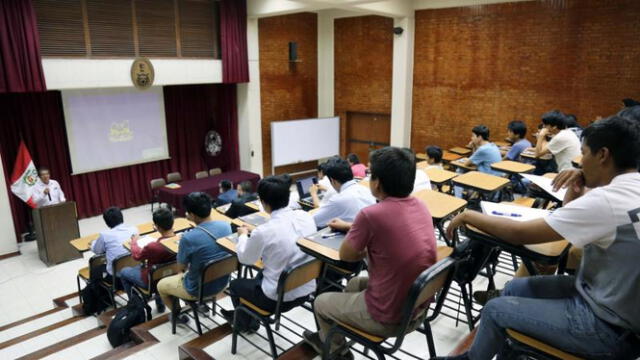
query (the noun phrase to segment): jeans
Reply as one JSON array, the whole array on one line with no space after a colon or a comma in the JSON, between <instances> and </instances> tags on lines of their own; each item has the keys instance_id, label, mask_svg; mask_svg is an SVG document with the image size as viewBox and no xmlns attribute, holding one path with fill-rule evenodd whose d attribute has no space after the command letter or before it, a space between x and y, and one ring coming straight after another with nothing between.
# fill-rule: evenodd
<instances>
[{"instance_id":1,"label":"jeans","mask_svg":"<svg viewBox=\"0 0 640 360\"><path fill-rule=\"evenodd\" d=\"M501 353L506 339L505 329L509 328L539 340L549 345L580 356L601 359L620 359L622 354L631 354L633 345L631 340L634 336L622 335L610 325L596 317L590 307L576 290L574 276L536 276L511 280L504 289L501 296L488 302L482 311L482 317L477 334L469 351L469 358L473 360L491 359L495 355Z\"/></svg>"},{"instance_id":2,"label":"jeans","mask_svg":"<svg viewBox=\"0 0 640 360\"><path fill-rule=\"evenodd\" d=\"M118 275L123 287L129 298L133 297L132 296L132 287L135 286L142 288L148 288L148 285L143 282L141 275L141 271L142 265L137 265L133 267L126 267L122 269ZM156 305L162 307L163 303L160 297L156 297Z\"/></svg>"}]
</instances>

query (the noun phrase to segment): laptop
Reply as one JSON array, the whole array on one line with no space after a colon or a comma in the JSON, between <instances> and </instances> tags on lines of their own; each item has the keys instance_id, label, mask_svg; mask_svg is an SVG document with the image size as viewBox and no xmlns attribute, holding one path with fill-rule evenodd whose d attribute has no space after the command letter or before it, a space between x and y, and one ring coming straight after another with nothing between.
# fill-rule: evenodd
<instances>
[{"instance_id":1,"label":"laptop","mask_svg":"<svg viewBox=\"0 0 640 360\"><path fill-rule=\"evenodd\" d=\"M309 190L312 185L317 184L317 177L309 177L302 179L296 181L296 185L300 201L306 203L313 205L313 201L310 194L310 190ZM322 199L322 194L319 194L319 198Z\"/></svg>"}]
</instances>

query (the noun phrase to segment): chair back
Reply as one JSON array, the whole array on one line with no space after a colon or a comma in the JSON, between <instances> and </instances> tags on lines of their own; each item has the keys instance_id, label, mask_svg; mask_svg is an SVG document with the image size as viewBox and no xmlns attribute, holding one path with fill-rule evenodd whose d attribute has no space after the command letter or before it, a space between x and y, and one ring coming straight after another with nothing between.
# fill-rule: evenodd
<instances>
[{"instance_id":1,"label":"chair back","mask_svg":"<svg viewBox=\"0 0 640 360\"><path fill-rule=\"evenodd\" d=\"M222 172L221 168L214 168L209 170L209 176L212 176L217 175L222 173Z\"/></svg>"},{"instance_id":2,"label":"chair back","mask_svg":"<svg viewBox=\"0 0 640 360\"><path fill-rule=\"evenodd\" d=\"M102 278L102 274L99 274L95 273L101 265L106 265L106 257L103 253L102 255L96 255L92 256L89 260L89 277L91 280L98 279Z\"/></svg>"},{"instance_id":3,"label":"chair back","mask_svg":"<svg viewBox=\"0 0 640 360\"><path fill-rule=\"evenodd\" d=\"M161 264L156 264L151 267L148 274L148 278L149 290L151 293L155 292L157 284L163 278L177 274L181 270L179 265L176 261L172 261Z\"/></svg>"},{"instance_id":4,"label":"chair back","mask_svg":"<svg viewBox=\"0 0 640 360\"><path fill-rule=\"evenodd\" d=\"M195 175L195 179L200 179L208 177L208 175L207 171L198 171Z\"/></svg>"},{"instance_id":5,"label":"chair back","mask_svg":"<svg viewBox=\"0 0 640 360\"><path fill-rule=\"evenodd\" d=\"M167 184L163 178L155 178L150 181L150 186L152 191L162 187L163 186Z\"/></svg>"},{"instance_id":6,"label":"chair back","mask_svg":"<svg viewBox=\"0 0 640 360\"><path fill-rule=\"evenodd\" d=\"M113 260L113 273L116 277L122 269L126 267L131 267L136 266L140 264L140 261L134 260L131 254L124 254ZM113 281L112 284L113 289L115 290L116 281Z\"/></svg>"},{"instance_id":7,"label":"chair back","mask_svg":"<svg viewBox=\"0 0 640 360\"><path fill-rule=\"evenodd\" d=\"M168 174L167 175L167 182L169 183L173 183L180 182L182 179L181 174L178 172L173 172Z\"/></svg>"},{"instance_id":8,"label":"chair back","mask_svg":"<svg viewBox=\"0 0 640 360\"><path fill-rule=\"evenodd\" d=\"M274 321L278 330L279 326L281 310L281 306L284 300L285 293L301 286L321 276L323 262L317 259L311 259L308 257L304 257L304 258L287 266L280 275L277 288L277 301L276 308L274 312Z\"/></svg>"},{"instance_id":9,"label":"chair back","mask_svg":"<svg viewBox=\"0 0 640 360\"><path fill-rule=\"evenodd\" d=\"M204 297L203 290L203 285L225 276L229 275L238 269L238 260L236 255L227 254L219 258L210 261L203 267L199 285L199 300L201 303Z\"/></svg>"}]
</instances>

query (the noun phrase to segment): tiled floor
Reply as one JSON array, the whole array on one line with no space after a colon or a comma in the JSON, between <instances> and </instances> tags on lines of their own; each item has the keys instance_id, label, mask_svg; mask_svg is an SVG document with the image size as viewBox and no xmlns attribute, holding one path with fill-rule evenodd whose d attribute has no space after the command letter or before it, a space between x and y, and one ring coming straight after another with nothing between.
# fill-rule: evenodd
<instances>
[{"instance_id":1,"label":"tiled floor","mask_svg":"<svg viewBox=\"0 0 640 360\"><path fill-rule=\"evenodd\" d=\"M49 267L39 260L35 241L19 245L22 255L0 261L0 326L53 308L52 299L60 297L76 291L76 274L78 269L84 266L90 254L85 254L84 258ZM96 327L97 319L91 317L73 323L27 341L0 350L0 359L12 359L32 352ZM159 343L129 357L128 359L176 359L178 355L178 346L196 337L194 333L185 328L179 328L177 335L171 335L170 324L166 323L151 330L152 334L159 339ZM469 332L465 324L456 325L454 320L441 316L432 324L438 354L447 354ZM112 349L104 334L47 357L46 359L88 359ZM217 359L268 359L268 357L242 339L239 339L237 355L230 355L231 337L227 337L206 348L207 352ZM0 332L0 343L71 317L71 309L66 309L37 320ZM419 357L427 358L427 348L424 336L418 333L413 333L406 338L403 349ZM125 223L136 224L151 221L151 212L148 205L124 210ZM306 328L315 329L312 313L304 309L299 308L288 312L287 316ZM104 224L101 217L80 220L81 236L104 230ZM283 322L300 334L302 329L287 319ZM300 342L299 335L289 333L288 338L294 342ZM508 278L500 274L496 280L498 287ZM230 308L231 304L228 298L219 302L223 307ZM485 284L481 278L475 285L478 289ZM78 303L76 298L66 302L71 306ZM278 344L289 347L288 343L279 338ZM223 323L222 318L216 317L216 321ZM356 359L365 358L359 354L356 354ZM399 358L409 358L400 354ZM216 325L208 321L208 325Z\"/></svg>"}]
</instances>

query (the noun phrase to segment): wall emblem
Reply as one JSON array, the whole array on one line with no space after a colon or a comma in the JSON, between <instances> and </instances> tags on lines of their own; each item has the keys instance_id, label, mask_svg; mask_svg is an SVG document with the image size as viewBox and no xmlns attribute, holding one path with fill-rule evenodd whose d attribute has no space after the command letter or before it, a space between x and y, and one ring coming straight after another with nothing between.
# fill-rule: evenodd
<instances>
[{"instance_id":1,"label":"wall emblem","mask_svg":"<svg viewBox=\"0 0 640 360\"><path fill-rule=\"evenodd\" d=\"M135 59L132 65L131 70L131 75L132 81L136 88L143 90L148 88L152 86L154 81L155 74L154 69L149 59L142 57L140 57Z\"/></svg>"}]
</instances>

